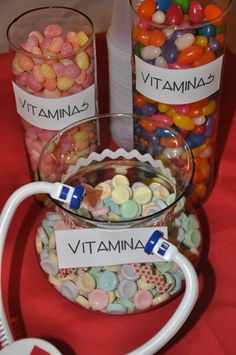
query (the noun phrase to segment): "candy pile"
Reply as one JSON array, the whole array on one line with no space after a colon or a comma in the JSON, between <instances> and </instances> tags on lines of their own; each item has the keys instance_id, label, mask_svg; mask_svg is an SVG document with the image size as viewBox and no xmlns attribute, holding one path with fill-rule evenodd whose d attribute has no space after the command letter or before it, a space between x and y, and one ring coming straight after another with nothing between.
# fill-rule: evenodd
<instances>
[{"instance_id":1,"label":"candy pile","mask_svg":"<svg viewBox=\"0 0 236 355\"><path fill-rule=\"evenodd\" d=\"M36 30L30 32L25 42L20 45L20 50L15 52L12 63L12 67L15 83L22 89L33 95L44 98L50 99L67 97L81 92L92 85L95 81L94 48L91 39L91 34L87 34L84 30L78 32L72 31L63 34L63 28L58 24L49 24L44 29L42 33ZM47 129L47 124L45 120L45 128L40 128L22 119L25 132L25 141L33 173L36 171L38 159L42 149L45 144L56 132L55 130Z\"/></svg>"},{"instance_id":2,"label":"candy pile","mask_svg":"<svg viewBox=\"0 0 236 355\"><path fill-rule=\"evenodd\" d=\"M60 135L60 139L55 139L48 145L46 150L44 153L40 163L40 180L56 182L54 181L61 181L62 175L66 173L69 167L70 166L76 164L79 158L86 157L96 148L97 132L96 121L92 121L90 122L82 123L67 131Z\"/></svg>"},{"instance_id":3,"label":"candy pile","mask_svg":"<svg viewBox=\"0 0 236 355\"><path fill-rule=\"evenodd\" d=\"M65 298L82 306L87 309L115 314L133 313L147 310L162 304L181 291L183 287L183 273L173 262L147 263L139 263L119 265L86 267L59 269L57 255L55 235L55 230L67 230L73 228L81 228L80 222L76 225L70 222L71 217L58 209L58 212L48 211L37 231L36 238L36 249L39 256L41 268L48 274L48 280ZM84 215L91 219L103 219L112 223L112 221L132 219L144 215L152 214L167 207L168 203L173 203L174 197L162 183L153 181L147 186L141 182L136 182L131 186L125 175L118 174L110 181L104 181L93 187L86 187L82 210L78 210L78 215ZM196 216L184 208L184 198L175 206L170 219L165 221L168 228L168 239L176 245L183 254L194 262L198 259L201 240L201 234Z\"/></svg>"},{"instance_id":4,"label":"candy pile","mask_svg":"<svg viewBox=\"0 0 236 355\"><path fill-rule=\"evenodd\" d=\"M163 210L173 203L176 199L176 195L173 191L171 194L160 178L153 178L149 185L147 185L143 182L137 181L130 185L130 181L125 175L117 174L110 180L106 180L97 184L94 188L91 186L85 185L85 196L77 213L84 215L85 213L88 218L105 220L110 221L114 221L131 220L152 215Z\"/></svg>"},{"instance_id":5,"label":"candy pile","mask_svg":"<svg viewBox=\"0 0 236 355\"><path fill-rule=\"evenodd\" d=\"M203 4L196 0L179 0L175 1L169 0L142 0L136 8L136 18L132 31L133 53L145 62L154 66L171 70L181 70L199 67L211 63L223 54L225 38L225 30L223 12L227 9L212 3ZM217 92L213 95L207 97L200 101L177 105L155 101L148 98L139 93L134 86L134 112L150 118L148 122L143 120L141 125L142 130L136 131L138 150L147 151L150 141L149 132L155 132L160 139L164 139L169 136L165 132L165 128L172 127L181 133L192 150L195 162L195 173L193 182L194 186L190 195L191 202L195 205L201 204L207 196L212 182L214 150L215 150L216 130L219 97ZM202 82L203 91L206 85Z\"/></svg>"},{"instance_id":6,"label":"candy pile","mask_svg":"<svg viewBox=\"0 0 236 355\"><path fill-rule=\"evenodd\" d=\"M57 24L51 24L46 26L43 32L33 31L29 33L28 38L25 43L21 44L20 51L16 52L12 63L13 73L15 76L15 82L23 89L35 95L48 98L58 98L63 97L77 93L90 86L94 81L94 58L93 45L90 39L84 31L80 31L77 33L73 31L69 31L63 36L63 28Z\"/></svg>"}]
</instances>

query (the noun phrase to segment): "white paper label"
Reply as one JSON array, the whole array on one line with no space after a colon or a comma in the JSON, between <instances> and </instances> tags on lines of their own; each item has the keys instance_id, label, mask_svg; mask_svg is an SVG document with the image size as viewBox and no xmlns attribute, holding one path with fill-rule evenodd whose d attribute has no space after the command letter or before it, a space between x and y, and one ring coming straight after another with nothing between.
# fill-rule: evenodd
<instances>
[{"instance_id":1,"label":"white paper label","mask_svg":"<svg viewBox=\"0 0 236 355\"><path fill-rule=\"evenodd\" d=\"M63 230L59 231L55 231L58 262L59 268L72 268L83 267L102 266L115 265L138 262L159 262L164 260L156 255L149 255L144 252L144 248L152 233L158 229L163 233L163 237L167 239L167 227L151 227L149 228L135 228L116 230L98 229L96 228Z\"/></svg>"},{"instance_id":2,"label":"white paper label","mask_svg":"<svg viewBox=\"0 0 236 355\"><path fill-rule=\"evenodd\" d=\"M171 104L185 104L201 100L213 94L218 91L220 87L221 71L223 59L223 55L208 64L194 68L177 70L160 68L147 63L135 55L136 73L136 90L148 98L159 102Z\"/></svg>"},{"instance_id":3,"label":"white paper label","mask_svg":"<svg viewBox=\"0 0 236 355\"><path fill-rule=\"evenodd\" d=\"M35 96L23 90L13 82L13 87L15 96L17 112L21 117L34 126L44 129L51 130L60 130L73 123L82 119L90 117L95 115L95 84L76 94L60 98L44 98Z\"/></svg>"}]
</instances>

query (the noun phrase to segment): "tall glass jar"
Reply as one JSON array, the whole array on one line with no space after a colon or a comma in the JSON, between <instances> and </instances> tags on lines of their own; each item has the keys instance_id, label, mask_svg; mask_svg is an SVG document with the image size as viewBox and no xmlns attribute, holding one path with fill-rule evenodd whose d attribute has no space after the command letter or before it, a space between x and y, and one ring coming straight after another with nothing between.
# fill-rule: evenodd
<instances>
[{"instance_id":1,"label":"tall glass jar","mask_svg":"<svg viewBox=\"0 0 236 355\"><path fill-rule=\"evenodd\" d=\"M191 203L196 206L201 205L209 195L212 188L214 177L214 163L217 140L217 129L219 109L222 66L224 55L227 15L231 0L183 0L174 1L130 0L132 11L133 82L133 108L135 113L150 117L147 124L144 120L138 133L137 150L145 152L149 144L149 132L155 132L159 140L168 142L168 134L165 130L172 126L184 137L194 156L195 172L189 196Z\"/></svg>"},{"instance_id":2,"label":"tall glass jar","mask_svg":"<svg viewBox=\"0 0 236 355\"><path fill-rule=\"evenodd\" d=\"M97 111L96 98L96 70L94 32L93 23L86 15L74 9L65 7L50 6L31 10L22 14L11 22L8 28L7 33L12 59L13 87L15 96L17 113L21 116L25 135L25 141L34 178L35 176L38 159L41 151L46 142L58 131L76 121L95 115Z\"/></svg>"},{"instance_id":3,"label":"tall glass jar","mask_svg":"<svg viewBox=\"0 0 236 355\"><path fill-rule=\"evenodd\" d=\"M90 310L116 314L135 313L152 309L169 301L183 290L184 284L182 271L173 262L164 262L146 254L143 249L145 244L153 231L158 229L196 266L201 252L201 233L199 220L192 207L186 203L185 195L192 181L194 166L192 154L186 143L179 133L169 128L169 134L173 142L178 140L182 155L177 158L172 155L173 148L167 148L156 141L155 134L147 154L142 154L134 148L134 142L129 142L129 148L125 141L118 147L113 142L110 121L118 118L124 125L131 121L137 128L140 124L140 116L125 114L111 114L85 119L62 130L46 144L39 159L38 172L39 180L52 182L59 181L72 186L83 185L85 192L80 208L72 209L67 205L51 200L44 212L36 232L36 248L40 264L49 281L65 298ZM87 151L80 150L86 141Z\"/></svg>"}]
</instances>

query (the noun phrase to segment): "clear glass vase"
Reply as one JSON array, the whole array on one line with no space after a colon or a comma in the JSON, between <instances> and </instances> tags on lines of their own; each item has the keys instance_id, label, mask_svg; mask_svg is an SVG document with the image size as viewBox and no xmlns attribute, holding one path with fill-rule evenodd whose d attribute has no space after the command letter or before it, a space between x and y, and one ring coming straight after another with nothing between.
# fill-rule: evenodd
<instances>
[{"instance_id":1,"label":"clear glass vase","mask_svg":"<svg viewBox=\"0 0 236 355\"><path fill-rule=\"evenodd\" d=\"M162 261L158 258L145 255L143 248L152 231L158 229L196 266L201 253L201 230L198 218L194 210L186 201L185 196L191 183L194 171L194 164L191 151L180 134L169 127L169 139L179 142L179 156L172 155L173 149L161 146L154 134L147 153L143 154L135 150L135 141L131 142L123 141L119 147L113 142L110 121L116 119L122 121L124 125L131 121L136 128L140 125L140 117L135 115L117 114L110 114L87 119L67 127L51 139L45 146L40 157L38 167L38 178L42 181L61 181L71 186L84 185L85 193L80 207L75 210L64 204L50 200L44 212L36 233L36 249L40 264L49 281L65 298L89 310L115 314L137 313L153 309L169 301L184 289L184 281L182 272L174 263Z\"/></svg>"},{"instance_id":2,"label":"clear glass vase","mask_svg":"<svg viewBox=\"0 0 236 355\"><path fill-rule=\"evenodd\" d=\"M158 2L146 0L130 0L132 16L133 87L133 112L150 118L148 123L142 122L141 129L137 133L137 150L146 151L149 141L149 132L156 132L157 138L164 141L167 136L164 129L171 127L178 131L185 139L193 154L195 165L195 172L191 188L188 195L191 202L194 206L200 206L208 197L212 189L215 173L214 164L217 141L218 118L220 99L221 75L222 73L228 12L231 2L230 0L210 1L164 1Z\"/></svg>"},{"instance_id":3,"label":"clear glass vase","mask_svg":"<svg viewBox=\"0 0 236 355\"><path fill-rule=\"evenodd\" d=\"M71 8L55 6L32 9L22 14L11 22L7 30L7 36L9 43L12 63L13 85L17 112L21 116L25 137L25 141L33 177L35 178L37 164L40 153L46 142L57 132L70 124L93 115L97 114L95 41L93 23L84 13Z\"/></svg>"}]
</instances>

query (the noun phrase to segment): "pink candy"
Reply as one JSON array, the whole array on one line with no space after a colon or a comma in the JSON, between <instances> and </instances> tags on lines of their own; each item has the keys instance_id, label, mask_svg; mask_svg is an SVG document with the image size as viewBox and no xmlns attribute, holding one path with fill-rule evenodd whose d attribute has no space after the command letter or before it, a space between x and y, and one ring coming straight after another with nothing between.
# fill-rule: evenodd
<instances>
[{"instance_id":1,"label":"pink candy","mask_svg":"<svg viewBox=\"0 0 236 355\"><path fill-rule=\"evenodd\" d=\"M77 93L93 84L95 71L93 46L89 41L89 36L83 31L76 32L70 31L64 36L62 36L63 30L59 24L51 24L45 27L43 33L36 31L30 32L28 37L25 42L21 46L21 53L16 53L12 63L13 72L15 76L15 80L17 85L34 95L49 98L54 98L63 97ZM68 79L76 80L72 88ZM85 46L87 41L89 46L80 52L80 48ZM84 56L78 57L78 53L84 54Z\"/></svg>"}]
</instances>

